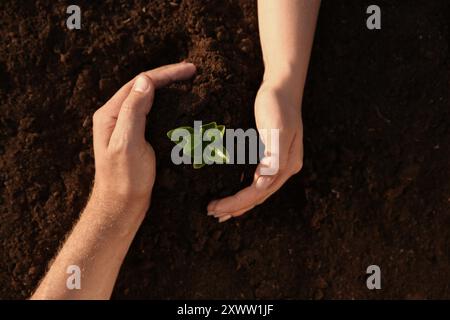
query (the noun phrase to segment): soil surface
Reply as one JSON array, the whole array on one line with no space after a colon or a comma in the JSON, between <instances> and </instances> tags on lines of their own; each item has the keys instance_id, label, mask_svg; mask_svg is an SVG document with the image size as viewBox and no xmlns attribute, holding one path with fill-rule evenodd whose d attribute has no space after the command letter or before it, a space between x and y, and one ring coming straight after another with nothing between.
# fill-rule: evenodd
<instances>
[{"instance_id":1,"label":"soil surface","mask_svg":"<svg viewBox=\"0 0 450 320\"><path fill-rule=\"evenodd\" d=\"M253 103L263 72L257 25L256 4L253 0L204 1L194 0L76 1L82 10L82 30L70 31L65 27L66 9L71 2L42 0L30 1L3 0L0 6L0 298L22 299L30 295L82 210L89 196L94 170L91 127L91 115L124 83L143 70L188 58L199 67L195 80L160 90L148 120L148 139L157 151L157 177L151 208L121 269L113 299L148 298L300 298L311 299L372 298L391 299L450 298L450 126L448 92L448 1L375 1L382 8L382 30L371 31L366 28L366 9L373 1L323 1L303 103L305 130L305 164L302 173L290 179L278 193L243 217L220 225L205 214L208 200L237 191L251 181L254 166L208 166L198 170L170 163L171 142L164 133L179 125L193 125L193 120L216 121L230 128L254 128ZM366 286L366 267L375 264L382 268L382 289L370 291Z\"/></svg>"}]
</instances>

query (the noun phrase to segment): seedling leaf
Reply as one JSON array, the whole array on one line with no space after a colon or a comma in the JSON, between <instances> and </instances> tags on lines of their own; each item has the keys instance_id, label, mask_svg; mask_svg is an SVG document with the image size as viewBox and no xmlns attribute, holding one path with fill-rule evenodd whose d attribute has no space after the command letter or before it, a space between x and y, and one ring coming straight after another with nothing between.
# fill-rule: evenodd
<instances>
[{"instance_id":1,"label":"seedling leaf","mask_svg":"<svg viewBox=\"0 0 450 320\"><path fill-rule=\"evenodd\" d=\"M210 144L216 140L217 136L213 130L207 131L210 129L217 129L221 137L223 138L225 131L225 125L217 125L216 121L207 124L200 126L200 132L196 133L193 127L185 126L173 129L167 132L167 136L173 141L172 139L174 132L179 129L184 129L188 131L189 135L187 136L180 136L179 140L174 142L177 144L181 144L183 154L188 156L193 159L197 148L201 149L199 153L207 159L208 164L217 163L229 163L229 156L227 151L223 146L221 151L220 149ZM202 163L193 163L193 168L197 169L201 168L207 164L203 160ZM207 136L210 141L203 141L203 135ZM207 147L209 152L204 153Z\"/></svg>"}]
</instances>

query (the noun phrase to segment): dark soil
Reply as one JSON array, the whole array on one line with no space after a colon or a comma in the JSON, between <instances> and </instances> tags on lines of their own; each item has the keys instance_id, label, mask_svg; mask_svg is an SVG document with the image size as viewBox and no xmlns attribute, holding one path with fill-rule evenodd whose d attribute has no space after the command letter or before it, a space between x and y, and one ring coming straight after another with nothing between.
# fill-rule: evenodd
<instances>
[{"instance_id":1,"label":"dark soil","mask_svg":"<svg viewBox=\"0 0 450 320\"><path fill-rule=\"evenodd\" d=\"M204 1L194 0L76 1L82 8L82 30L69 32L65 26L67 1L25 1L2 0L0 4L0 298L25 298L30 295L88 199L94 170L92 148L91 115L111 94L138 72L187 58L199 67L195 80L159 91L148 122L148 138L157 152L158 174L151 208L122 267L113 298L150 298L450 298L450 125L448 95L448 1L375 1L382 9L382 30L370 31L365 27L366 7L374 1L323 1L303 105L305 128L305 165L301 174L291 179L278 193L243 217L220 225L205 213L209 199L229 194L245 186L253 176L253 166L209 166L197 171L188 166L174 166L170 161L171 143L164 133L179 125L193 125L193 120L216 121L232 128L254 127L253 102L263 71L259 43L255 0ZM366 286L366 267L379 264L382 274L382 290L369 291Z\"/></svg>"}]
</instances>

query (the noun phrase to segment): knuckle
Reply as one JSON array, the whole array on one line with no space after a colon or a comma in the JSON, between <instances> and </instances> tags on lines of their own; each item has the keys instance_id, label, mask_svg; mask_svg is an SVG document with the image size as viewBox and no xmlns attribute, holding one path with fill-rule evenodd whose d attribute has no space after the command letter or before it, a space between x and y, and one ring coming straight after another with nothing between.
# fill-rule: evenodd
<instances>
[{"instance_id":1,"label":"knuckle","mask_svg":"<svg viewBox=\"0 0 450 320\"><path fill-rule=\"evenodd\" d=\"M153 80L145 73L143 72L144 73L140 73L139 76L142 77L146 78L147 81L149 86L150 91L151 91L155 89L155 85Z\"/></svg>"},{"instance_id":2,"label":"knuckle","mask_svg":"<svg viewBox=\"0 0 450 320\"><path fill-rule=\"evenodd\" d=\"M126 157L131 154L131 150L129 142L128 144L125 140L121 140L114 143L111 143L108 148L108 157L110 160L119 158Z\"/></svg>"},{"instance_id":3,"label":"knuckle","mask_svg":"<svg viewBox=\"0 0 450 320\"><path fill-rule=\"evenodd\" d=\"M238 193L234 195L235 203L242 203L243 201L242 195Z\"/></svg>"},{"instance_id":4,"label":"knuckle","mask_svg":"<svg viewBox=\"0 0 450 320\"><path fill-rule=\"evenodd\" d=\"M105 155L106 160L110 163L114 160L118 158L117 157L119 154L119 149L116 147L111 145L109 146L108 147L108 151Z\"/></svg>"},{"instance_id":5,"label":"knuckle","mask_svg":"<svg viewBox=\"0 0 450 320\"><path fill-rule=\"evenodd\" d=\"M296 161L293 167L293 173L296 174L300 172L303 167L303 161L301 160L297 160L299 161Z\"/></svg>"},{"instance_id":6,"label":"knuckle","mask_svg":"<svg viewBox=\"0 0 450 320\"><path fill-rule=\"evenodd\" d=\"M131 99L126 99L123 103L121 107L121 111L133 112L131 111L135 110L135 103L132 103L134 102L129 100Z\"/></svg>"},{"instance_id":7,"label":"knuckle","mask_svg":"<svg viewBox=\"0 0 450 320\"><path fill-rule=\"evenodd\" d=\"M109 126L111 123L111 119L103 109L99 109L93 114L92 118L92 122L94 129L97 127L102 127Z\"/></svg>"},{"instance_id":8,"label":"knuckle","mask_svg":"<svg viewBox=\"0 0 450 320\"><path fill-rule=\"evenodd\" d=\"M92 117L92 120L94 124L97 124L101 122L103 118L103 113L102 115L101 109L97 109L99 110L95 111Z\"/></svg>"}]
</instances>

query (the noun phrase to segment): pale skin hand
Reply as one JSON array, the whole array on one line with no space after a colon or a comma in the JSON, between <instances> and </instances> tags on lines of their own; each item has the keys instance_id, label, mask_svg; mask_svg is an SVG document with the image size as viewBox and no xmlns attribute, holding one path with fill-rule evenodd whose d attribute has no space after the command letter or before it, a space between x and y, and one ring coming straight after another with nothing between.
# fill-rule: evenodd
<instances>
[{"instance_id":1,"label":"pale skin hand","mask_svg":"<svg viewBox=\"0 0 450 320\"><path fill-rule=\"evenodd\" d=\"M258 0L259 30L265 68L264 78L255 101L255 117L258 130L265 129L279 129L279 153L272 151L270 144L266 145L265 158L257 167L252 185L240 191L236 194L222 199L212 201L208 206L208 214L218 218L219 222L223 222L229 219L243 214L263 202L275 192L293 175L301 171L303 160L303 128L301 116L301 107L303 92L318 13L320 5L320 0ZM270 161L271 157L279 157L279 171L274 175L261 175L261 168L268 165L264 161ZM267 142L262 135L263 143Z\"/></svg>"},{"instance_id":2,"label":"pale skin hand","mask_svg":"<svg viewBox=\"0 0 450 320\"><path fill-rule=\"evenodd\" d=\"M155 178L155 157L153 148L144 140L146 117L152 105L155 89L177 80L189 79L195 72L195 65L188 63L181 63L162 67L143 73L125 85L102 107L93 116L93 131L95 162L96 169L94 186L90 200L76 225L31 299L106 299L110 298L118 272L130 245L149 207L151 194ZM67 278L71 275L66 273L69 265L77 265L81 270L81 290L69 290L66 285Z\"/></svg>"}]
</instances>

